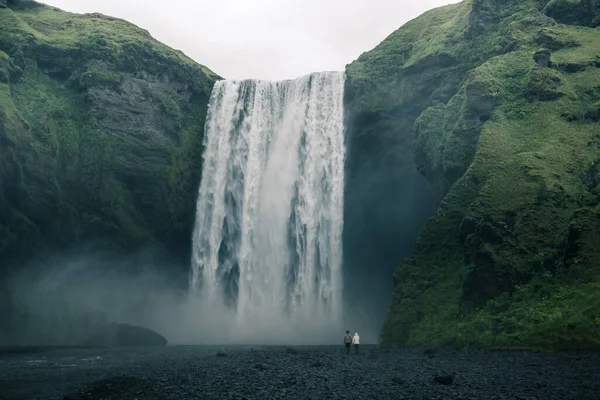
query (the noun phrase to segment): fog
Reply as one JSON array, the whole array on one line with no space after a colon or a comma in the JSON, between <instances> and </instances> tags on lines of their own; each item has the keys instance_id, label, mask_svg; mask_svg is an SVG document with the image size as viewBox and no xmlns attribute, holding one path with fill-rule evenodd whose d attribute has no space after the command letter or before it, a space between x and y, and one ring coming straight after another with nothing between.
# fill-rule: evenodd
<instances>
[{"instance_id":1,"label":"fog","mask_svg":"<svg viewBox=\"0 0 600 400\"><path fill-rule=\"evenodd\" d=\"M0 345L90 345L103 344L97 340L97 333L103 331L109 323L125 323L149 328L165 336L170 345L183 344L211 345L220 344L279 345L339 344L346 328L324 323L263 318L250 323L246 320L243 326L237 325L235 312L227 307L206 306L209 302L177 286L179 278L168 272L180 270L172 266L153 262L148 255L152 251L142 251L127 255L94 246L86 246L81 249L56 255L45 261L26 265L8 279L9 309L3 312L0 333Z\"/></svg>"}]
</instances>

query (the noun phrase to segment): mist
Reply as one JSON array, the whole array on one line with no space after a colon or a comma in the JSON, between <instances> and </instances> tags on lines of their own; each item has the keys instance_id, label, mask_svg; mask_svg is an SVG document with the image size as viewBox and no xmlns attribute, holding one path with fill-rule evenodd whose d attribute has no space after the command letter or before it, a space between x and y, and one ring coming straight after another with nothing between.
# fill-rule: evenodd
<instances>
[{"instance_id":1,"label":"mist","mask_svg":"<svg viewBox=\"0 0 600 400\"><path fill-rule=\"evenodd\" d=\"M151 260L152 251L147 249L129 255L92 246L85 246L80 249L55 255L46 260L22 266L17 273L12 274L5 283L8 300L1 314L0 345L95 345L98 341L97 336L111 323L122 323L149 328L166 337L170 345L225 345L236 344L259 345L294 345L339 344L343 334L342 327L323 322L297 321L266 317L238 324L234 309L208 302L199 295L192 294L178 284L181 278L172 272L181 270L177 267Z\"/></svg>"}]
</instances>

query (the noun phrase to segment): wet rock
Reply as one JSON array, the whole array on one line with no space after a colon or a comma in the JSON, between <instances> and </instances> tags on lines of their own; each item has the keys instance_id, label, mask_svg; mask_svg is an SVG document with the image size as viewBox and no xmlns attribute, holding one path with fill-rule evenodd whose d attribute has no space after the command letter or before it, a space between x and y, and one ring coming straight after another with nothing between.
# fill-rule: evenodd
<instances>
[{"instance_id":1,"label":"wet rock","mask_svg":"<svg viewBox=\"0 0 600 400\"><path fill-rule=\"evenodd\" d=\"M146 328L137 326L133 326L126 324L110 324L111 336L108 343L113 346L166 346L167 342L166 338L156 332Z\"/></svg>"},{"instance_id":2,"label":"wet rock","mask_svg":"<svg viewBox=\"0 0 600 400\"><path fill-rule=\"evenodd\" d=\"M443 385L451 385L453 382L454 377L451 375L438 375L440 376L436 376L433 378L436 383Z\"/></svg>"},{"instance_id":3,"label":"wet rock","mask_svg":"<svg viewBox=\"0 0 600 400\"><path fill-rule=\"evenodd\" d=\"M393 379L392 377L392 382L396 385L402 385L406 382L405 381L403 378L399 377L394 377Z\"/></svg>"}]
</instances>

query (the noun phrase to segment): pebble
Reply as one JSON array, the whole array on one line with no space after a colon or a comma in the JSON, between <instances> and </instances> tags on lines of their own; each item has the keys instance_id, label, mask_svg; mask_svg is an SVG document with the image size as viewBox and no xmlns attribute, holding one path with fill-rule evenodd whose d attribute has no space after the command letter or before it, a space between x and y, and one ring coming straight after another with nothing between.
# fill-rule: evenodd
<instances>
[{"instance_id":1,"label":"pebble","mask_svg":"<svg viewBox=\"0 0 600 400\"><path fill-rule=\"evenodd\" d=\"M545 399L597 399L600 390L600 353L557 354L458 352L443 350L393 350L379 351L376 346L361 346L362 353L346 355L342 346L290 347L258 347L251 349L240 347L173 346L161 349L116 349L54 350L43 353L48 362L62 364L67 358L76 366L68 369L38 368L32 370L30 361L40 358L40 354L20 354L0 355L0 399L80 400L87 399L177 399L196 398L215 399L325 398L330 399Z\"/></svg>"}]
</instances>

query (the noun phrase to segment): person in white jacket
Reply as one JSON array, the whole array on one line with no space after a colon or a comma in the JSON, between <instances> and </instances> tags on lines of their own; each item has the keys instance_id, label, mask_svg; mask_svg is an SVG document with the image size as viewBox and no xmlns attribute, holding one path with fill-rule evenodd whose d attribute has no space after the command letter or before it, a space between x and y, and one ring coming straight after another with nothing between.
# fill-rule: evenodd
<instances>
[{"instance_id":1,"label":"person in white jacket","mask_svg":"<svg viewBox=\"0 0 600 400\"><path fill-rule=\"evenodd\" d=\"M356 331L352 339L352 343L355 349L355 353L358 354L359 351L360 337Z\"/></svg>"}]
</instances>

